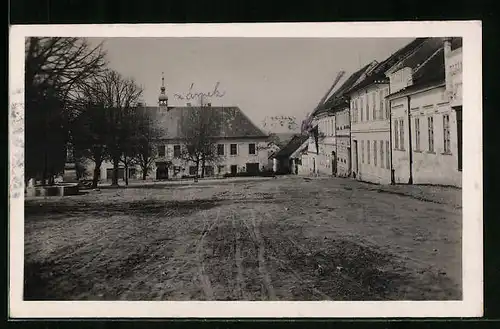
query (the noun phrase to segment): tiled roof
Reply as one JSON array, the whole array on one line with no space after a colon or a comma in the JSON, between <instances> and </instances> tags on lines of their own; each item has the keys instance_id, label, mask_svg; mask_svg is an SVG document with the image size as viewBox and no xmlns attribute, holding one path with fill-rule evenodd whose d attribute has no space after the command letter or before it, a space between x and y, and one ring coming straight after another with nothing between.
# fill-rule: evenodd
<instances>
[{"instance_id":1,"label":"tiled roof","mask_svg":"<svg viewBox=\"0 0 500 329\"><path fill-rule=\"evenodd\" d=\"M359 79L363 73L365 73L372 64L373 63L369 63L357 71L352 74L330 97L318 110L316 114L319 114L325 112L339 104L339 102L343 102L345 101L343 97L344 93L354 86L354 85Z\"/></svg>"},{"instance_id":2,"label":"tiled roof","mask_svg":"<svg viewBox=\"0 0 500 329\"><path fill-rule=\"evenodd\" d=\"M275 133L275 134L277 138L276 145L279 145L277 146L282 147L286 145L296 134L294 133Z\"/></svg>"},{"instance_id":3,"label":"tiled roof","mask_svg":"<svg viewBox=\"0 0 500 329\"><path fill-rule=\"evenodd\" d=\"M394 96L411 91L420 89L438 84L445 83L445 75L444 54L444 50L440 49L435 53L433 57L423 64L413 75L413 83L409 86L394 93L387 96Z\"/></svg>"},{"instance_id":4,"label":"tiled roof","mask_svg":"<svg viewBox=\"0 0 500 329\"><path fill-rule=\"evenodd\" d=\"M273 155L274 158L284 158L288 157L294 153L298 148L308 140L309 136L307 135L295 135L286 145Z\"/></svg>"},{"instance_id":5,"label":"tiled roof","mask_svg":"<svg viewBox=\"0 0 500 329\"><path fill-rule=\"evenodd\" d=\"M444 49L440 47L435 53L414 72L413 77L413 85L419 85L424 84L430 82L441 81L445 81L445 72Z\"/></svg>"},{"instance_id":6,"label":"tiled roof","mask_svg":"<svg viewBox=\"0 0 500 329\"><path fill-rule=\"evenodd\" d=\"M402 61L397 65L398 69L406 67L410 68L414 71L418 70L420 66L433 56L439 49L443 48L444 38L428 38L425 42L410 55Z\"/></svg>"},{"instance_id":7,"label":"tiled roof","mask_svg":"<svg viewBox=\"0 0 500 329\"><path fill-rule=\"evenodd\" d=\"M213 111L210 115L214 115L214 120L220 122L219 127L219 132L215 137L228 138L241 138L250 137L263 138L268 136L254 124L244 113L240 108L235 106L227 107L220 107L212 106L210 107L204 107L202 111ZM162 139L181 139L186 133L185 127L189 112L201 108L188 106L184 107L170 107L168 109L163 109L157 107L146 107L145 110L150 112L154 119L162 129L164 133Z\"/></svg>"},{"instance_id":8,"label":"tiled roof","mask_svg":"<svg viewBox=\"0 0 500 329\"><path fill-rule=\"evenodd\" d=\"M405 46L401 48L375 67L369 75L362 81L358 84L349 89L348 92L353 92L368 86L379 81L389 82L385 74L390 68L397 64L405 58L424 43L428 38L416 38Z\"/></svg>"},{"instance_id":9,"label":"tiled roof","mask_svg":"<svg viewBox=\"0 0 500 329\"><path fill-rule=\"evenodd\" d=\"M392 96L413 90L420 89L424 87L444 83L445 81L445 66L443 42L443 38L432 38L424 45L402 63L401 68L406 67L413 68L412 83L413 84L391 95ZM458 43L455 37L452 41L452 46L454 42L456 47Z\"/></svg>"}]
</instances>

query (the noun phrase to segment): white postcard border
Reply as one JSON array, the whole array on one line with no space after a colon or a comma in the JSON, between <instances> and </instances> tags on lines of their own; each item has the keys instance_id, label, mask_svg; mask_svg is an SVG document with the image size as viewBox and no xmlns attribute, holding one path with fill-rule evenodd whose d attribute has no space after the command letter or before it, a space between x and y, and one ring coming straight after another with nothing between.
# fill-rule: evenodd
<instances>
[{"instance_id":1,"label":"white postcard border","mask_svg":"<svg viewBox=\"0 0 500 329\"><path fill-rule=\"evenodd\" d=\"M10 27L9 70L9 140L10 158L9 213L9 316L19 318L34 318L143 317L147 318L190 317L199 318L228 317L344 317L479 317L483 315L483 258L482 183L482 55L481 21L437 21L433 22L379 22L331 23L201 24L144 24L110 25L19 25ZM115 37L273 37L318 38L389 37L435 37L452 36L463 37L463 107L468 110L463 112L463 244L462 249L463 301L428 301L338 302L331 301L309 302L170 302L133 302L125 301L103 302L60 302L48 301L38 302L22 300L24 248L24 87L24 38L30 36Z\"/></svg>"}]
</instances>

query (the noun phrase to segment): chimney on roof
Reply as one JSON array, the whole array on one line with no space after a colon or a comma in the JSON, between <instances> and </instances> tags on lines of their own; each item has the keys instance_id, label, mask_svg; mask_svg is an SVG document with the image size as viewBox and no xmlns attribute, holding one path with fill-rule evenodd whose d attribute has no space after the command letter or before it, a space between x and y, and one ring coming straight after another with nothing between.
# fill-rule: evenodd
<instances>
[{"instance_id":1,"label":"chimney on roof","mask_svg":"<svg viewBox=\"0 0 500 329\"><path fill-rule=\"evenodd\" d=\"M444 53L446 57L451 51L451 45L452 39L451 37L447 37L445 38L444 39Z\"/></svg>"},{"instance_id":2,"label":"chimney on roof","mask_svg":"<svg viewBox=\"0 0 500 329\"><path fill-rule=\"evenodd\" d=\"M445 73L446 92L447 92L449 96L453 89L452 82L450 75L449 62L448 64L450 54L451 52L451 46L452 38L447 36L444 40L443 44L444 52Z\"/></svg>"}]
</instances>

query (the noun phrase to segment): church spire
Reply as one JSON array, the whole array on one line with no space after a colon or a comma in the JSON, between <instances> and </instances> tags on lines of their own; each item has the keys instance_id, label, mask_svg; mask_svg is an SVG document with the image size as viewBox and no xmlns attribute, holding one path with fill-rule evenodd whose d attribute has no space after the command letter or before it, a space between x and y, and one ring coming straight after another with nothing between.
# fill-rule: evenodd
<instances>
[{"instance_id":1,"label":"church spire","mask_svg":"<svg viewBox=\"0 0 500 329\"><path fill-rule=\"evenodd\" d=\"M159 104L159 106L162 108L167 108L168 106L168 97L166 94L166 89L164 83L164 72L162 72L162 85L160 89L160 94L158 98Z\"/></svg>"}]
</instances>

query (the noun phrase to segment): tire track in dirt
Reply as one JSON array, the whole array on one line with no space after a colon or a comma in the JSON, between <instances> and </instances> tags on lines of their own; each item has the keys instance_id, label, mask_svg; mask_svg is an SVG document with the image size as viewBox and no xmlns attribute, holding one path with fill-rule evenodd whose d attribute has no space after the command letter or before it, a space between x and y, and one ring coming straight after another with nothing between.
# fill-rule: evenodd
<instances>
[{"instance_id":1,"label":"tire track in dirt","mask_svg":"<svg viewBox=\"0 0 500 329\"><path fill-rule=\"evenodd\" d=\"M205 295L208 300L214 300L214 295L213 290L209 276L205 272L205 266L203 258L202 246L203 246L205 238L209 232L211 232L214 227L218 224L220 216L219 217L220 212L218 212L217 216L213 223L203 232L199 240L196 248L196 252L195 252L198 264L198 272L197 272L201 285L201 287ZM204 221L206 223L208 223L205 213L203 213Z\"/></svg>"},{"instance_id":2,"label":"tire track in dirt","mask_svg":"<svg viewBox=\"0 0 500 329\"><path fill-rule=\"evenodd\" d=\"M234 234L235 234L234 239L234 245L235 255L234 253L236 267L237 271L236 278L236 288L235 295L236 293L236 298L240 299L244 299L244 296L242 288L244 285L244 277L242 264L241 245L241 225L236 225L235 214L234 212L232 218L232 223Z\"/></svg>"},{"instance_id":3,"label":"tire track in dirt","mask_svg":"<svg viewBox=\"0 0 500 329\"><path fill-rule=\"evenodd\" d=\"M198 237L193 242L186 244L182 250L181 255L185 255L191 247L196 245L198 251L199 244L203 236L207 229L208 222L204 216L204 222L196 227L197 228L203 225L202 231ZM135 288L147 281L150 278L159 273L156 271L152 271L151 273L139 280L134 283L128 290L124 295L125 300L129 293L134 293ZM187 218L182 216L170 225L169 224L169 228L176 226L177 227L173 236L178 236L182 228L182 225L175 225ZM185 260L170 277L174 278L184 269L188 266L190 262L189 260ZM163 268L167 268L171 266L174 262L178 260L178 257L172 255L167 262L163 264ZM168 292L165 292L161 294L160 298L163 299ZM218 221L220 210L217 213L217 217L214 223Z\"/></svg>"},{"instance_id":4,"label":"tire track in dirt","mask_svg":"<svg viewBox=\"0 0 500 329\"><path fill-rule=\"evenodd\" d=\"M252 223L253 231L255 235L255 242L258 247L258 253L259 271L261 275L266 292L269 300L276 300L276 295L271 280L270 275L268 271L266 266L265 255L265 247L264 242L261 236L259 227L261 222L260 221L258 226L256 223L255 212L252 208Z\"/></svg>"},{"instance_id":5,"label":"tire track in dirt","mask_svg":"<svg viewBox=\"0 0 500 329\"><path fill-rule=\"evenodd\" d=\"M268 253L268 257L276 261L282 269L286 270L297 282L305 286L306 282L297 271L294 270L291 266L287 264L287 262L275 256L279 255L275 247L270 251L273 253ZM286 239L292 243L296 248L305 253L310 253L307 249L299 244L293 239L290 236ZM310 287L313 292L321 296L327 300L333 300L330 296L322 291L314 287ZM270 221L272 221L271 214L264 214Z\"/></svg>"}]
</instances>

